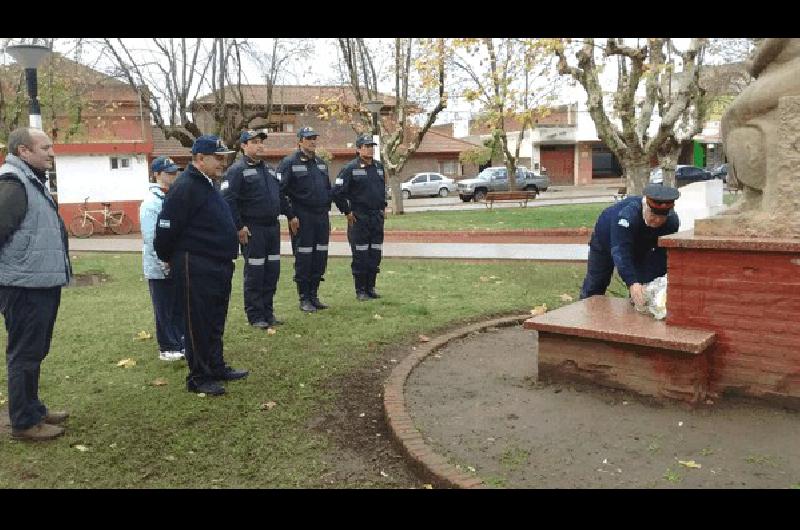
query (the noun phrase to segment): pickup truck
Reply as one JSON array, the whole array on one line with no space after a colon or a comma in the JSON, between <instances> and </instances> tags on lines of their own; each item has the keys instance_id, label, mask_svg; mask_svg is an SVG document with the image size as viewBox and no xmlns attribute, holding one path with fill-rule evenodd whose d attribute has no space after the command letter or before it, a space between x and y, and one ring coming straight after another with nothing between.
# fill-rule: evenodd
<instances>
[{"instance_id":1,"label":"pickup truck","mask_svg":"<svg viewBox=\"0 0 800 530\"><path fill-rule=\"evenodd\" d=\"M479 201L483 200L489 191L509 191L509 185L506 167L490 167L481 171L475 178L461 180L457 183L459 196L464 203L472 200ZM545 191L549 187L550 181L547 175L536 174L521 166L516 169L517 190L538 191Z\"/></svg>"}]
</instances>

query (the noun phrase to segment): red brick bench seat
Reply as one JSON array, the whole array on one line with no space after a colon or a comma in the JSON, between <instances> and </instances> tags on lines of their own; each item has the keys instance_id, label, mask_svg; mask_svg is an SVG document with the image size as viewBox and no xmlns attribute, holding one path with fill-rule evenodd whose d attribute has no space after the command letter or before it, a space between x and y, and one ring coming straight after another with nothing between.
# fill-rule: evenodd
<instances>
[{"instance_id":1,"label":"red brick bench seat","mask_svg":"<svg viewBox=\"0 0 800 530\"><path fill-rule=\"evenodd\" d=\"M627 299L604 296L594 296L526 320L524 328L539 331L538 365L540 373L588 380L606 386L625 389L658 398L678 399L695 403L705 398L708 384L708 361L706 352L715 340L715 332L672 326L636 311Z\"/></svg>"}]
</instances>

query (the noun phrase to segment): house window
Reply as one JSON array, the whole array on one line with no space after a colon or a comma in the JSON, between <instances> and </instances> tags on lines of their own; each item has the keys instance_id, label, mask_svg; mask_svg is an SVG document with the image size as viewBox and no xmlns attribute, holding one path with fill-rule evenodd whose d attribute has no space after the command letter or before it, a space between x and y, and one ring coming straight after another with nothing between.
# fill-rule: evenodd
<instances>
[{"instance_id":1,"label":"house window","mask_svg":"<svg viewBox=\"0 0 800 530\"><path fill-rule=\"evenodd\" d=\"M130 158L126 157L111 157L111 170L118 169L125 169L130 168Z\"/></svg>"},{"instance_id":2,"label":"house window","mask_svg":"<svg viewBox=\"0 0 800 530\"><path fill-rule=\"evenodd\" d=\"M461 176L461 166L458 160L447 160L443 161L439 160L438 163L439 169L439 173L446 175Z\"/></svg>"}]
</instances>

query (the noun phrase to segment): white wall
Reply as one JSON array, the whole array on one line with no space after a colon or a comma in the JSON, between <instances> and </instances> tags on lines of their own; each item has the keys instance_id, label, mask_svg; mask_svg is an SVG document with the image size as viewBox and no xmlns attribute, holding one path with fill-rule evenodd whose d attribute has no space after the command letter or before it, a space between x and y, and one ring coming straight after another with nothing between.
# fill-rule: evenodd
<instances>
[{"instance_id":1,"label":"white wall","mask_svg":"<svg viewBox=\"0 0 800 530\"><path fill-rule=\"evenodd\" d=\"M113 155L130 158L130 168L111 169L110 155L57 155L56 162L58 197L60 203L82 203L88 195L90 202L105 202L143 200L148 186L149 173L145 155Z\"/></svg>"}]
</instances>

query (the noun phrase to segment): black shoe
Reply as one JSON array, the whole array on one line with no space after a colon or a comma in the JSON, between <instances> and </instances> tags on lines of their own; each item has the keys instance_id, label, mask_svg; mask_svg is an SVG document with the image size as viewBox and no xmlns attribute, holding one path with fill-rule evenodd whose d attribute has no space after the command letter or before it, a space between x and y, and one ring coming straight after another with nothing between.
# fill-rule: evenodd
<instances>
[{"instance_id":1,"label":"black shoe","mask_svg":"<svg viewBox=\"0 0 800 530\"><path fill-rule=\"evenodd\" d=\"M250 325L261 329L265 329L269 327L270 323L266 321L259 321L255 322L250 324Z\"/></svg>"},{"instance_id":2,"label":"black shoe","mask_svg":"<svg viewBox=\"0 0 800 530\"><path fill-rule=\"evenodd\" d=\"M224 372L220 373L214 375L215 379L219 381L232 381L241 379L245 378L249 375L249 371L245 370L238 370L229 366L225 368Z\"/></svg>"},{"instance_id":3,"label":"black shoe","mask_svg":"<svg viewBox=\"0 0 800 530\"><path fill-rule=\"evenodd\" d=\"M273 316L267 320L268 326L272 327L275 326L281 325L285 322L283 321L278 319Z\"/></svg>"},{"instance_id":4,"label":"black shoe","mask_svg":"<svg viewBox=\"0 0 800 530\"><path fill-rule=\"evenodd\" d=\"M367 294L369 298L373 299L377 299L382 297L373 289L368 289L366 294Z\"/></svg>"},{"instance_id":5,"label":"black shoe","mask_svg":"<svg viewBox=\"0 0 800 530\"><path fill-rule=\"evenodd\" d=\"M305 312L309 313L318 311L316 307L311 301L307 299L303 299L300 303L300 309Z\"/></svg>"},{"instance_id":6,"label":"black shoe","mask_svg":"<svg viewBox=\"0 0 800 530\"><path fill-rule=\"evenodd\" d=\"M208 395L216 396L225 394L225 388L216 381L207 381L198 384L191 381L187 381L187 390L190 392L207 394Z\"/></svg>"},{"instance_id":7,"label":"black shoe","mask_svg":"<svg viewBox=\"0 0 800 530\"><path fill-rule=\"evenodd\" d=\"M311 302L314 306L316 309L323 310L329 308L329 306L321 302L318 297L313 297L311 301Z\"/></svg>"},{"instance_id":8,"label":"black shoe","mask_svg":"<svg viewBox=\"0 0 800 530\"><path fill-rule=\"evenodd\" d=\"M368 301L371 299L369 295L364 291L360 291L356 292L356 297L358 301Z\"/></svg>"}]
</instances>

